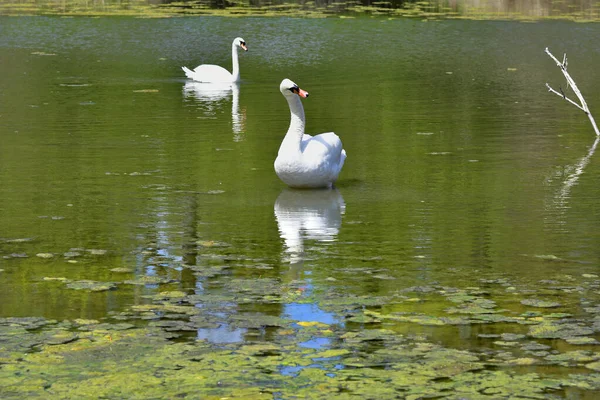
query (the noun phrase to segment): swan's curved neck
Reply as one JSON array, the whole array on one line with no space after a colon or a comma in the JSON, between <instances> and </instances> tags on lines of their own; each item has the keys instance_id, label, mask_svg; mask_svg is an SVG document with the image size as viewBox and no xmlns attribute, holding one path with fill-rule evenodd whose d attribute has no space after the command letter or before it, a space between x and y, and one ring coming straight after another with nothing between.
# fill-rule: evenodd
<instances>
[{"instance_id":1,"label":"swan's curved neck","mask_svg":"<svg viewBox=\"0 0 600 400\"><path fill-rule=\"evenodd\" d=\"M292 96L286 96L289 106L291 114L290 124L287 132L282 144L282 147L291 148L289 147L300 150L300 146L305 129L305 116L303 107L299 96L294 95Z\"/></svg>"},{"instance_id":2,"label":"swan's curved neck","mask_svg":"<svg viewBox=\"0 0 600 400\"><path fill-rule=\"evenodd\" d=\"M239 64L237 46L235 43L232 43L232 71L233 81L236 82L240 80Z\"/></svg>"}]
</instances>

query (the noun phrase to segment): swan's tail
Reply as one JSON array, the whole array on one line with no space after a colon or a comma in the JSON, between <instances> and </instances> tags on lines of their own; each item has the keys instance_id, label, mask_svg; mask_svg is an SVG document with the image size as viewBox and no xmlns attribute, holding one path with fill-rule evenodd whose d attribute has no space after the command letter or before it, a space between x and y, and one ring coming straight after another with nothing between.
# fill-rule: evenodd
<instances>
[{"instance_id":1,"label":"swan's tail","mask_svg":"<svg viewBox=\"0 0 600 400\"><path fill-rule=\"evenodd\" d=\"M193 79L193 76L194 72L186 67L185 66L181 68L185 73L188 78Z\"/></svg>"},{"instance_id":2,"label":"swan's tail","mask_svg":"<svg viewBox=\"0 0 600 400\"><path fill-rule=\"evenodd\" d=\"M338 176L341 171L345 161L346 157L347 157L346 152L344 149L342 149L340 155L340 157L337 170L333 176L332 182L332 186L337 180Z\"/></svg>"},{"instance_id":3,"label":"swan's tail","mask_svg":"<svg viewBox=\"0 0 600 400\"><path fill-rule=\"evenodd\" d=\"M344 164L346 157L346 152L343 148L340 155L340 158L338 174L341 170Z\"/></svg>"}]
</instances>

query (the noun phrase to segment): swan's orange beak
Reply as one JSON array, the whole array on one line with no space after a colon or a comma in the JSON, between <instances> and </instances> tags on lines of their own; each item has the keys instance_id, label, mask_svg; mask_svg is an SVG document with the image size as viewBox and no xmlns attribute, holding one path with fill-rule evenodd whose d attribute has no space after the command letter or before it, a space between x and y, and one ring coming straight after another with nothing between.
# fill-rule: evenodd
<instances>
[{"instance_id":1,"label":"swan's orange beak","mask_svg":"<svg viewBox=\"0 0 600 400\"><path fill-rule=\"evenodd\" d=\"M248 51L248 48L245 43L241 43L240 46L246 51Z\"/></svg>"},{"instance_id":2,"label":"swan's orange beak","mask_svg":"<svg viewBox=\"0 0 600 400\"><path fill-rule=\"evenodd\" d=\"M309 93L308 92L304 90L299 88L298 91L298 95L303 98L307 98L309 95Z\"/></svg>"}]
</instances>

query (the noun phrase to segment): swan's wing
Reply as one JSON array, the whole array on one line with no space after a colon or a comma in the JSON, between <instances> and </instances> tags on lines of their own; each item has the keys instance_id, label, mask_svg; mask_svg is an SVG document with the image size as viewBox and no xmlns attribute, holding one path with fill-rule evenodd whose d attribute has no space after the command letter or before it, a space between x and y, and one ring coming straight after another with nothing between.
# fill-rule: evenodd
<instances>
[{"instance_id":1,"label":"swan's wing","mask_svg":"<svg viewBox=\"0 0 600 400\"><path fill-rule=\"evenodd\" d=\"M194 71L193 71L188 68L184 66L183 65L182 69L185 73L188 78L193 79Z\"/></svg>"},{"instance_id":2,"label":"swan's wing","mask_svg":"<svg viewBox=\"0 0 600 400\"><path fill-rule=\"evenodd\" d=\"M305 134L302 141L301 150L304 155L315 158L326 159L328 162L339 163L341 159L343 150L342 143L339 137L333 132L328 132L313 136L307 135Z\"/></svg>"},{"instance_id":3,"label":"swan's wing","mask_svg":"<svg viewBox=\"0 0 600 400\"><path fill-rule=\"evenodd\" d=\"M192 79L201 82L231 82L233 79L232 74L224 68L220 66L208 64L203 64L193 69L193 75Z\"/></svg>"}]
</instances>

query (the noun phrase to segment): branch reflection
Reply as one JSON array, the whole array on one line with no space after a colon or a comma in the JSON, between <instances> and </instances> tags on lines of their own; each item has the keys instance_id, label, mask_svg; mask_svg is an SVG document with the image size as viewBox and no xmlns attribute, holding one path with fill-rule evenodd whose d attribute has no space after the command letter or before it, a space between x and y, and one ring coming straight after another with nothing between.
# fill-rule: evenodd
<instances>
[{"instance_id":1,"label":"branch reflection","mask_svg":"<svg viewBox=\"0 0 600 400\"><path fill-rule=\"evenodd\" d=\"M571 190L576 184L583 173L585 168L589 163L596 150L597 147L600 142L600 137L597 137L587 153L576 163L565 167L563 171L570 171L562 183L560 188L556 191L552 201L552 209L556 210L557 214L551 221L555 224L562 225L566 224L564 215L566 210L569 208L568 204L570 197Z\"/></svg>"}]
</instances>

